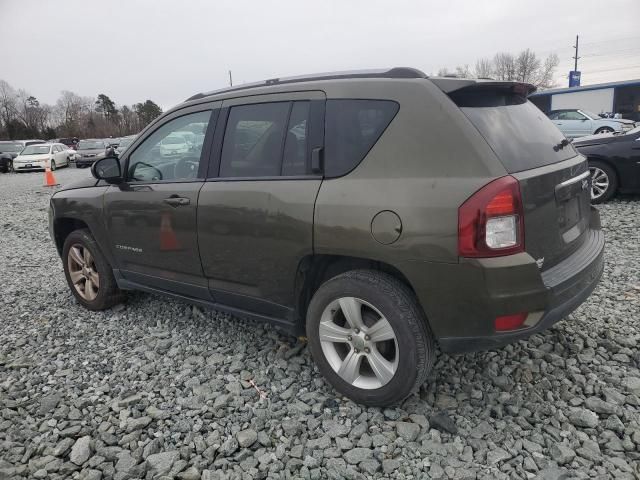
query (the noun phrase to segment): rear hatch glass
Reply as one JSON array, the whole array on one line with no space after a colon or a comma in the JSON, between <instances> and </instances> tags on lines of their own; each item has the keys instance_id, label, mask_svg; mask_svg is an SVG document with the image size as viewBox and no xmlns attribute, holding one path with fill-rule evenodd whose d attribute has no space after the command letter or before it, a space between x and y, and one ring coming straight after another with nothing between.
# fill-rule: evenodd
<instances>
[{"instance_id":1,"label":"rear hatch glass","mask_svg":"<svg viewBox=\"0 0 640 480\"><path fill-rule=\"evenodd\" d=\"M567 143L564 136L542 111L526 98L526 91L520 91L511 84L506 84L510 87L480 86L468 87L449 93L450 97L460 108L482 135L497 155L508 172L513 173L547 165L571 158L577 154L572 145Z\"/></svg>"},{"instance_id":2,"label":"rear hatch glass","mask_svg":"<svg viewBox=\"0 0 640 480\"><path fill-rule=\"evenodd\" d=\"M558 263L576 251L584 241L590 218L590 193L587 163L546 116L533 104L526 99L528 89L526 85L506 83L489 86L478 84L449 93L450 98L455 102L485 139L509 173L519 181L524 211L525 237L525 250L537 261L543 271Z\"/></svg>"}]
</instances>

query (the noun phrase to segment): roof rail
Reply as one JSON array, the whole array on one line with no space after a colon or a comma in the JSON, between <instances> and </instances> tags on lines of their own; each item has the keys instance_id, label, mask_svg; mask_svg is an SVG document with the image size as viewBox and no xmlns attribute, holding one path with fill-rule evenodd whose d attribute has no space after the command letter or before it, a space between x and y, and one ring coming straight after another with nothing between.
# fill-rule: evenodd
<instances>
[{"instance_id":1,"label":"roof rail","mask_svg":"<svg viewBox=\"0 0 640 480\"><path fill-rule=\"evenodd\" d=\"M188 98L186 101L199 99L216 94L253 88L264 86L269 86L312 81L342 79L369 78L391 78L395 79L428 78L426 74L418 69L407 67L397 67L386 70L358 70L339 72L332 72L299 76L268 79L262 82L258 82L207 92L199 93Z\"/></svg>"}]
</instances>

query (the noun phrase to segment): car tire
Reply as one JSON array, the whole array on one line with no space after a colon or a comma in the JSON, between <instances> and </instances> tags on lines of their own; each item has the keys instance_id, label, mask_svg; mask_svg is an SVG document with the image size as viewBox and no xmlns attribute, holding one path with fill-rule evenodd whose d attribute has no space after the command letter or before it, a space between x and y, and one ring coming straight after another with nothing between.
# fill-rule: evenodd
<instances>
[{"instance_id":1,"label":"car tire","mask_svg":"<svg viewBox=\"0 0 640 480\"><path fill-rule=\"evenodd\" d=\"M593 160L589 160L589 169L591 173L591 204L600 204L610 199L616 194L618 186L618 179L615 170L610 166L603 162Z\"/></svg>"},{"instance_id":2,"label":"car tire","mask_svg":"<svg viewBox=\"0 0 640 480\"><path fill-rule=\"evenodd\" d=\"M330 384L338 391L358 403L373 406L386 406L396 404L417 390L424 382L433 365L435 354L435 343L424 314L415 296L407 286L389 274L370 270L355 270L337 276L323 283L313 296L307 311L306 330L311 353L319 370Z\"/></svg>"},{"instance_id":3,"label":"car tire","mask_svg":"<svg viewBox=\"0 0 640 480\"><path fill-rule=\"evenodd\" d=\"M88 229L78 229L69 234L65 240L63 248L62 257L66 280L73 294L81 305L90 310L104 310L124 301L124 295L118 288L114 277L112 268L98 246Z\"/></svg>"},{"instance_id":4,"label":"car tire","mask_svg":"<svg viewBox=\"0 0 640 480\"><path fill-rule=\"evenodd\" d=\"M50 165L50 170L55 172L56 168L55 160L51 160Z\"/></svg>"},{"instance_id":5,"label":"car tire","mask_svg":"<svg viewBox=\"0 0 640 480\"><path fill-rule=\"evenodd\" d=\"M596 134L600 134L611 133L615 131L612 128L608 127L602 127L598 129L597 129L595 133Z\"/></svg>"}]
</instances>

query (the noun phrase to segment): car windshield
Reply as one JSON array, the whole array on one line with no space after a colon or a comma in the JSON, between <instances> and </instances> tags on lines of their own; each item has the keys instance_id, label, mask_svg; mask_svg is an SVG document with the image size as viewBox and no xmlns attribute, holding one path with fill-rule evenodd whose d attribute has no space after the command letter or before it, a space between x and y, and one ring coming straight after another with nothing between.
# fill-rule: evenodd
<instances>
[{"instance_id":1,"label":"car windshield","mask_svg":"<svg viewBox=\"0 0 640 480\"><path fill-rule=\"evenodd\" d=\"M0 142L0 152L9 152L14 153L21 152L23 148L24 148L22 144L16 143L4 143Z\"/></svg>"},{"instance_id":2,"label":"car windshield","mask_svg":"<svg viewBox=\"0 0 640 480\"><path fill-rule=\"evenodd\" d=\"M78 149L101 149L105 148L105 146L103 142L99 141L89 141L81 140L78 145Z\"/></svg>"},{"instance_id":3,"label":"car windshield","mask_svg":"<svg viewBox=\"0 0 640 480\"><path fill-rule=\"evenodd\" d=\"M29 155L48 154L50 151L51 146L49 145L29 145L31 146L27 146L22 152L21 155Z\"/></svg>"},{"instance_id":4,"label":"car windshield","mask_svg":"<svg viewBox=\"0 0 640 480\"><path fill-rule=\"evenodd\" d=\"M170 136L165 138L162 142L164 144L184 144L186 140L182 137L174 136Z\"/></svg>"}]
</instances>

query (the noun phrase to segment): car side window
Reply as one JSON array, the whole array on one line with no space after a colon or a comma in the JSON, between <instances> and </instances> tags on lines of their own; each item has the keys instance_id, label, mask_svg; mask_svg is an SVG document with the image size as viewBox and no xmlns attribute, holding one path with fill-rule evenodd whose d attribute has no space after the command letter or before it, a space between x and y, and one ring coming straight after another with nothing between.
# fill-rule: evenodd
<instances>
[{"instance_id":1,"label":"car side window","mask_svg":"<svg viewBox=\"0 0 640 480\"><path fill-rule=\"evenodd\" d=\"M360 163L377 141L393 119L399 109L399 105L395 101L381 100L336 99L326 101L325 130L325 176L330 177L336 177L348 173Z\"/></svg>"},{"instance_id":2,"label":"car side window","mask_svg":"<svg viewBox=\"0 0 640 480\"><path fill-rule=\"evenodd\" d=\"M282 154L284 140L291 102L278 102L236 106L231 108L229 114L225 131L221 156L220 177L260 177L279 176L281 172Z\"/></svg>"},{"instance_id":3,"label":"car side window","mask_svg":"<svg viewBox=\"0 0 640 480\"><path fill-rule=\"evenodd\" d=\"M560 114L559 112L554 112L549 114L549 119L552 120L559 120Z\"/></svg>"},{"instance_id":4,"label":"car side window","mask_svg":"<svg viewBox=\"0 0 640 480\"><path fill-rule=\"evenodd\" d=\"M203 146L203 142L193 141L193 139L206 133L211 116L211 109L178 117L164 124L143 141L129 157L127 172L127 179L131 181L151 182L160 181L183 181L196 178L198 174Z\"/></svg>"},{"instance_id":5,"label":"car side window","mask_svg":"<svg viewBox=\"0 0 640 480\"><path fill-rule=\"evenodd\" d=\"M582 120L586 118L585 116L578 112L573 111L569 111L567 112L563 112L563 116L562 119L565 120Z\"/></svg>"}]
</instances>

